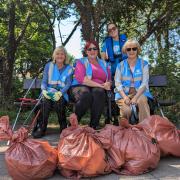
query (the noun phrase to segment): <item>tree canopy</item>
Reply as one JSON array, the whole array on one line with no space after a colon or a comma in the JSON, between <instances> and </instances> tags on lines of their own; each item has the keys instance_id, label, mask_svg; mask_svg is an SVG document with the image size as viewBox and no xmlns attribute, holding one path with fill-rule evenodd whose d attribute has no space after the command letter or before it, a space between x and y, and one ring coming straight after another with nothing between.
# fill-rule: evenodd
<instances>
[{"instance_id":1,"label":"tree canopy","mask_svg":"<svg viewBox=\"0 0 180 180\"><path fill-rule=\"evenodd\" d=\"M1 87L1 93L4 97L8 97L12 94L13 78L21 73L24 78L29 71L32 77L36 75L38 71L51 56L52 52L56 45L56 42L54 28L57 22L59 29L59 35L62 45L66 46L76 29L80 26L82 40L88 40L93 39L101 43L106 35L106 26L108 22L113 22L117 24L120 32L127 34L128 38L136 38L142 46L142 54L149 59L152 67L152 73L160 73L167 74L170 80L169 86L173 88L173 93L178 96L179 62L179 18L179 0L138 0L134 1L126 0L117 1L105 0L31 0L7 0L9 1L0 0L0 65L2 65L0 69L2 71L0 81ZM74 27L71 32L65 40L63 40L60 25L61 21L71 17L71 16L75 16ZM169 95L171 90L165 92Z\"/></svg>"}]
</instances>

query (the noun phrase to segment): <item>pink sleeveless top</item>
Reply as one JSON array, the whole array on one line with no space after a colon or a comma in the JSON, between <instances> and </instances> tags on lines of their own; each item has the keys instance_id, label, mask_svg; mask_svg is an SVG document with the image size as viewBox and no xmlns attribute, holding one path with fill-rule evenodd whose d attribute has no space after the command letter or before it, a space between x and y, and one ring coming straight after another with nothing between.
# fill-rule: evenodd
<instances>
[{"instance_id":1,"label":"pink sleeveless top","mask_svg":"<svg viewBox=\"0 0 180 180\"><path fill-rule=\"evenodd\" d=\"M106 79L106 74L99 64L96 65L92 64L91 63L92 71L92 78L91 80L100 84L102 84L106 82L106 81L110 81L111 80L110 69L108 69L108 79ZM75 76L78 82L82 84L85 76L86 76L86 71L85 67L82 63L78 61L76 65L75 72Z\"/></svg>"}]
</instances>

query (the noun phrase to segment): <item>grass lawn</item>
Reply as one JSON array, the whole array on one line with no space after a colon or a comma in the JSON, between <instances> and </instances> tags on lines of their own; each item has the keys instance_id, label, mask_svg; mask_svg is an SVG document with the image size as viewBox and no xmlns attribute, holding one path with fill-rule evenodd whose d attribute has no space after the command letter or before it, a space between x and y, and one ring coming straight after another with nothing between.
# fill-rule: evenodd
<instances>
[{"instance_id":1,"label":"grass lawn","mask_svg":"<svg viewBox=\"0 0 180 180\"><path fill-rule=\"evenodd\" d=\"M22 109L20 113L18 118L17 123L18 126L21 125L26 121L25 125L26 124L29 125L34 115L34 112L30 117L27 121L27 119L31 111L32 110ZM13 125L14 123L19 110L17 107L16 108L10 111L5 111L0 109L0 117L3 116L8 115L10 120L10 124ZM52 111L51 110L50 115L48 121L48 126L59 126L58 120L56 112ZM83 125L88 125L90 120L90 115L88 111L83 118L81 120L80 124ZM102 114L100 121L100 126L104 126L105 117ZM67 112L67 121L69 116L72 112L68 111Z\"/></svg>"},{"instance_id":2,"label":"grass lawn","mask_svg":"<svg viewBox=\"0 0 180 180\"><path fill-rule=\"evenodd\" d=\"M19 107L15 106L17 107L13 107L12 110L5 111L1 106L0 111L0 117L6 115L8 115L10 119L10 124L13 125L14 123L19 110ZM173 117L172 116L168 108L170 107L166 107L162 109L164 113L169 119L171 121L180 129L180 117L178 118L177 118L180 114L176 112L174 114L177 116ZM22 125L29 115L29 114L32 109L32 108L30 109L22 109L19 116L17 123L17 125ZM48 125L53 125L57 126L59 125L56 113L53 110L50 114ZM81 120L80 124L85 125L87 124L88 126L90 119L90 114L88 111L86 114ZM100 125L102 128L105 124L104 123L105 119L104 115L102 115L100 121ZM25 124L29 125L32 119L32 116L35 114L33 113L31 117L27 120ZM69 116L72 112L72 109L68 109L67 112L67 120ZM160 114L159 110L154 113L156 114Z\"/></svg>"}]
</instances>

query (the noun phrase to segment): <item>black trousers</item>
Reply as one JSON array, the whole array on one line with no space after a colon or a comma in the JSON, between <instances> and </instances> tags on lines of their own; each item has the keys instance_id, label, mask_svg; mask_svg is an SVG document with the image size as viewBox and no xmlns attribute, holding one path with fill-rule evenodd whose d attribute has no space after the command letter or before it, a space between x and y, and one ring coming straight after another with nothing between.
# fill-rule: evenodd
<instances>
[{"instance_id":1,"label":"black trousers","mask_svg":"<svg viewBox=\"0 0 180 180\"><path fill-rule=\"evenodd\" d=\"M104 89L95 87L79 86L75 86L70 89L70 93L71 97L76 104L75 105L75 112L79 121L85 113L86 113L89 108L90 110L91 115L90 122L90 127L94 128L95 130L99 125L99 121L102 113L104 109L106 97L106 94Z\"/></svg>"},{"instance_id":2,"label":"black trousers","mask_svg":"<svg viewBox=\"0 0 180 180\"><path fill-rule=\"evenodd\" d=\"M54 109L56 112L58 117L58 121L60 125L60 132L67 127L66 116L66 100L62 97L59 101L55 101L57 102L44 98L43 97L40 107L40 114L37 120L37 122L36 126L35 126L33 131L35 131L39 128L44 132L45 132L47 128L48 120L50 112L50 111Z\"/></svg>"}]
</instances>

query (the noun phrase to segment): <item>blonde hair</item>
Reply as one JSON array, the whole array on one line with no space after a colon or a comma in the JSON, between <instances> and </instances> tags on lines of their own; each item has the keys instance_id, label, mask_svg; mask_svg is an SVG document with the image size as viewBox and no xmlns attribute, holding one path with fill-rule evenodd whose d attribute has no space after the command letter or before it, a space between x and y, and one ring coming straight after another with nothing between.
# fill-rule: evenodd
<instances>
[{"instance_id":1,"label":"blonde hair","mask_svg":"<svg viewBox=\"0 0 180 180\"><path fill-rule=\"evenodd\" d=\"M69 62L68 55L66 49L62 46L58 46L60 47L55 48L55 50L54 50L52 55L53 63L56 63L55 56L58 52L63 52L65 56L64 64L68 64Z\"/></svg>"},{"instance_id":2,"label":"blonde hair","mask_svg":"<svg viewBox=\"0 0 180 180\"><path fill-rule=\"evenodd\" d=\"M126 54L127 45L128 47L129 45L130 44L134 44L137 48L137 55L139 55L141 51L141 49L140 45L137 40L132 39L128 39L130 40L127 40L122 48L122 52Z\"/></svg>"}]
</instances>

